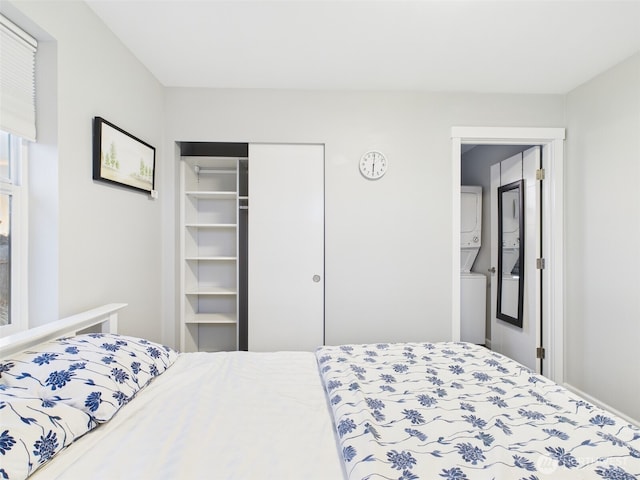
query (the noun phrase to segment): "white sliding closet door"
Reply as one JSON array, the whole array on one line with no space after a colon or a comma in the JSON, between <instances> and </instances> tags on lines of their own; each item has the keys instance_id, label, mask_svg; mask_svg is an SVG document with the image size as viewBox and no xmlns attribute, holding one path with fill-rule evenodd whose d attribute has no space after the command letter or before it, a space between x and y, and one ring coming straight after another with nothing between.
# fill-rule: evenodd
<instances>
[{"instance_id":1,"label":"white sliding closet door","mask_svg":"<svg viewBox=\"0 0 640 480\"><path fill-rule=\"evenodd\" d=\"M249 144L248 281L248 347L249 351L312 350L323 344L324 334L324 146L318 145Z\"/></svg>"}]
</instances>

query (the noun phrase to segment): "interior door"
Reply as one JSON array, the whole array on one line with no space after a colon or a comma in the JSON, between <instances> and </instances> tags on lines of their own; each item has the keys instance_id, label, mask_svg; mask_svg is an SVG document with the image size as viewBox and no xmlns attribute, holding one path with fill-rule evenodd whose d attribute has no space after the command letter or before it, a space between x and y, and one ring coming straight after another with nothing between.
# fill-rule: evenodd
<instances>
[{"instance_id":1,"label":"interior door","mask_svg":"<svg viewBox=\"0 0 640 480\"><path fill-rule=\"evenodd\" d=\"M248 350L253 351L302 350L311 351L324 343L324 146L318 145L249 144L248 192L249 194L248 227Z\"/></svg>"},{"instance_id":2,"label":"interior door","mask_svg":"<svg viewBox=\"0 0 640 480\"><path fill-rule=\"evenodd\" d=\"M537 359L537 347L541 346L541 287L540 274L536 264L536 258L542 258L541 245L541 201L540 182L536 180L536 171L541 167L541 158L540 147L536 146L496 164L491 167L491 261L493 278L491 284L491 348L519 362L541 374L541 359ZM520 179L524 179L524 275L523 320L521 328L497 318L498 283L497 278L498 272L498 187L507 185Z\"/></svg>"}]
</instances>

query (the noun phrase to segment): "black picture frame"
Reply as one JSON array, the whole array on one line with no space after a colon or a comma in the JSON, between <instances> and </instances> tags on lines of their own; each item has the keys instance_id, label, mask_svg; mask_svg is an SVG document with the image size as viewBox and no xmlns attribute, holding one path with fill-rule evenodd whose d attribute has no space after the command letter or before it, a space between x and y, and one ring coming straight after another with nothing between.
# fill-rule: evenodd
<instances>
[{"instance_id":1,"label":"black picture frame","mask_svg":"<svg viewBox=\"0 0 640 480\"><path fill-rule=\"evenodd\" d=\"M99 181L117 185L151 194L155 191L155 147L147 143L101 117L94 117L93 122L93 179Z\"/></svg>"}]
</instances>

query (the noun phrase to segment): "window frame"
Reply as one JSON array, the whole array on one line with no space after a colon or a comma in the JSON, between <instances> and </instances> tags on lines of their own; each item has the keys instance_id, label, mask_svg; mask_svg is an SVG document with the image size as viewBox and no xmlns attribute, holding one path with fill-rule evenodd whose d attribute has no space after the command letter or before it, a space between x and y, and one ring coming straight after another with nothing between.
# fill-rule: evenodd
<instances>
[{"instance_id":1,"label":"window frame","mask_svg":"<svg viewBox=\"0 0 640 480\"><path fill-rule=\"evenodd\" d=\"M27 203L28 195L27 169L28 171L28 142L18 136L9 134L9 177L0 177L0 193L9 195L11 199L10 230L10 301L9 324L0 326L0 336L6 336L28 328L28 211Z\"/></svg>"}]
</instances>

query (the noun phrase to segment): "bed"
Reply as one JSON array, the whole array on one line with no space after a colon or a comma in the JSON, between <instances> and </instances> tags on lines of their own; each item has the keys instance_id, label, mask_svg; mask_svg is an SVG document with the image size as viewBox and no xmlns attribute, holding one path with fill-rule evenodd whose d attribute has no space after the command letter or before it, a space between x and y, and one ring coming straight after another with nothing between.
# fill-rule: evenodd
<instances>
[{"instance_id":1,"label":"bed","mask_svg":"<svg viewBox=\"0 0 640 480\"><path fill-rule=\"evenodd\" d=\"M347 479L574 479L637 479L640 475L640 430L614 414L601 409L509 359L478 346L457 342L324 346L313 352L248 352L180 353L154 342L116 334L118 304L112 304L0 341L0 478L63 479ZM103 331L86 334L79 331L100 324Z\"/></svg>"}]
</instances>

